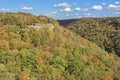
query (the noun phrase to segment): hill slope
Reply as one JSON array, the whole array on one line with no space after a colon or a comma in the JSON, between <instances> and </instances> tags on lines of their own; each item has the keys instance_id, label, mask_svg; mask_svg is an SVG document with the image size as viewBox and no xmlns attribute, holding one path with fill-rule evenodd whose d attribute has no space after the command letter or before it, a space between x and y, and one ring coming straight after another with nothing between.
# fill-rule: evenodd
<instances>
[{"instance_id":1,"label":"hill slope","mask_svg":"<svg viewBox=\"0 0 120 80\"><path fill-rule=\"evenodd\" d=\"M82 18L84 19L79 19L67 20L63 20L59 21L60 24L64 26L68 29L75 32L76 33L85 38L91 41L96 43L98 45L103 49L107 51L109 53L114 53L118 55L119 57L120 55L120 18Z\"/></svg>"},{"instance_id":2,"label":"hill slope","mask_svg":"<svg viewBox=\"0 0 120 80\"><path fill-rule=\"evenodd\" d=\"M114 80L119 80L120 78L119 73L120 75L120 63L119 65L120 60L117 56L111 55L110 55L95 44L59 26L57 22L51 19L44 17L33 16L33 15L25 13L1 13L0 20L1 25L0 30L0 80ZM36 22L32 22L32 24L26 24L26 21L31 21L31 17L35 18ZM50 23L55 27L51 29ZM40 27L39 29L33 28L36 26ZM22 20L24 23L18 23ZM21 17L22 15L22 19L21 19L17 17ZM11 21L10 23L5 20ZM19 22L14 21L17 19L18 21ZM14 16L16 18L11 18ZM1 19L1 17L5 17L4 18ZM23 20L27 17L25 21ZM41 27L42 24L42 29Z\"/></svg>"}]
</instances>

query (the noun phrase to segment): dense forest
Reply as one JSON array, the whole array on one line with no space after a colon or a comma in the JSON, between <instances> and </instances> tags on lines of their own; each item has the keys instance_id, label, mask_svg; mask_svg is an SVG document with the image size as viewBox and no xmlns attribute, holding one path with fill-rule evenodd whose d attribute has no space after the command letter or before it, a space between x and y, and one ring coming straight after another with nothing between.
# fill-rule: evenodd
<instances>
[{"instance_id":1,"label":"dense forest","mask_svg":"<svg viewBox=\"0 0 120 80\"><path fill-rule=\"evenodd\" d=\"M58 22L50 18L44 17L46 16L37 16L27 13L20 12L16 13L0 13L0 80L120 80L120 58L114 54L110 54L99 47L94 43L83 38L73 32L68 30L68 29L61 27ZM113 37L117 38L119 34L118 35L116 30L114 35L114 33L113 32ZM120 46L117 46L119 42L115 42L117 48L118 47ZM84 30L84 31L80 32L84 35L83 32L88 32ZM77 30L76 27L71 27L75 29L72 30ZM100 34L102 36L101 39L105 37ZM89 27L93 28L94 27L88 26ZM107 30L112 30L107 28ZM96 37L100 37L98 36L96 35ZM85 28L80 28L83 29ZM115 29L118 30L120 29ZM106 46L108 45L107 43Z\"/></svg>"},{"instance_id":2,"label":"dense forest","mask_svg":"<svg viewBox=\"0 0 120 80\"><path fill-rule=\"evenodd\" d=\"M63 20L59 20L59 23L63 26L72 31L89 40L96 43L100 47L105 50L109 53L118 54L116 55L120 56L120 18L118 17L112 17L114 18L110 17L112 18L85 18L79 19Z\"/></svg>"}]
</instances>

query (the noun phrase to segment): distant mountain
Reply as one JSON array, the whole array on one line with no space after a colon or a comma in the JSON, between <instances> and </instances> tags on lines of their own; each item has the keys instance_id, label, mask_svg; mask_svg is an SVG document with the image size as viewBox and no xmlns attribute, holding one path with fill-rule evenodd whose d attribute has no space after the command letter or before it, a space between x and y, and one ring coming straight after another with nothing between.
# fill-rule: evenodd
<instances>
[{"instance_id":1,"label":"distant mountain","mask_svg":"<svg viewBox=\"0 0 120 80\"><path fill-rule=\"evenodd\" d=\"M0 13L0 80L119 80L120 78L119 73L120 75L120 58L116 56L113 54L109 54L105 51L103 50L94 43L93 43L66 29L61 27L58 23L58 22L50 18L48 18L44 16L36 16L31 14L25 13Z\"/></svg>"},{"instance_id":2,"label":"distant mountain","mask_svg":"<svg viewBox=\"0 0 120 80\"><path fill-rule=\"evenodd\" d=\"M61 25L70 30L89 40L96 43L98 45L103 49L105 50L109 53L114 53L118 55L119 57L120 55L120 17L112 17L110 18L85 18L79 19L63 20L59 20L60 25Z\"/></svg>"}]
</instances>

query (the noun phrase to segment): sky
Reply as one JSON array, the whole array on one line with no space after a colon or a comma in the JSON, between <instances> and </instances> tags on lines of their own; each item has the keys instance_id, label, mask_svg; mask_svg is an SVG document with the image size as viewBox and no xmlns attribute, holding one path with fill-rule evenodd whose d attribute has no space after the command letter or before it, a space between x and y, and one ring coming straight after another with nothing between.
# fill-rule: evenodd
<instances>
[{"instance_id":1,"label":"sky","mask_svg":"<svg viewBox=\"0 0 120 80\"><path fill-rule=\"evenodd\" d=\"M31 13L35 15L43 15L56 19L68 19L88 17L120 17L120 0L10 0L12 1L8 0L0 0L0 12L26 12Z\"/></svg>"}]
</instances>

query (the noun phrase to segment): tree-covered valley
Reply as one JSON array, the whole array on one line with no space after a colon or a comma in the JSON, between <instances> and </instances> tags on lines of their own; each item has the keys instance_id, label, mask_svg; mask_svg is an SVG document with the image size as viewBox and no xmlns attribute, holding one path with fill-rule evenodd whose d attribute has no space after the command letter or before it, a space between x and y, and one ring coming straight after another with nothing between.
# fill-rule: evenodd
<instances>
[{"instance_id":1,"label":"tree-covered valley","mask_svg":"<svg viewBox=\"0 0 120 80\"><path fill-rule=\"evenodd\" d=\"M103 20L99 19L98 20L91 19L93 20L85 19L80 20L80 22L67 26L68 29L61 27L57 21L53 19L43 16L38 16L27 13L20 12L16 13L7 12L0 13L0 80L120 80L120 57L118 57L120 48L120 29L119 25L112 27L113 23L111 23L111 22L111 18L110 21L105 19L103 23L97 24L96 22L100 22ZM113 19L119 21L120 19L116 18ZM104 45L103 43L104 39L106 41ZM110 26L105 26L109 24L110 22ZM97 26L100 26L103 25L102 28ZM108 54L110 53L116 53L114 54ZM109 22L105 22L105 21L109 21ZM86 21L85 23L83 22ZM91 22L86 22L89 21ZM66 23L67 24L70 22Z\"/></svg>"},{"instance_id":2,"label":"tree-covered valley","mask_svg":"<svg viewBox=\"0 0 120 80\"><path fill-rule=\"evenodd\" d=\"M106 18L86 18L78 19L64 20L60 20L59 23L66 28L72 31L85 38L95 43L100 47L109 53L112 53L117 55L120 56L120 17L110 17Z\"/></svg>"}]
</instances>

